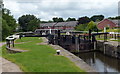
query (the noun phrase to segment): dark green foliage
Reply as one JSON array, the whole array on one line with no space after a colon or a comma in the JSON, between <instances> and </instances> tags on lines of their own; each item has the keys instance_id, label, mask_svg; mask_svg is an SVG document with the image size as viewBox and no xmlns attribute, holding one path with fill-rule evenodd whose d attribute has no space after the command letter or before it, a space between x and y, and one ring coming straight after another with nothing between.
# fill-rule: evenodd
<instances>
[{"instance_id":1,"label":"dark green foliage","mask_svg":"<svg viewBox=\"0 0 120 74\"><path fill-rule=\"evenodd\" d=\"M10 30L11 30L9 26L7 25L6 20L2 19L2 36L3 40L8 36L10 35Z\"/></svg>"},{"instance_id":2,"label":"dark green foliage","mask_svg":"<svg viewBox=\"0 0 120 74\"><path fill-rule=\"evenodd\" d=\"M24 15L20 17L19 17L18 21L20 25L20 27L21 27L23 31L33 31L37 28L38 28L40 22L40 18L39 20L36 16L32 15L28 14L30 15Z\"/></svg>"},{"instance_id":3,"label":"dark green foliage","mask_svg":"<svg viewBox=\"0 0 120 74\"><path fill-rule=\"evenodd\" d=\"M74 28L78 31L85 31L87 24L81 24L79 25L78 25Z\"/></svg>"},{"instance_id":4,"label":"dark green foliage","mask_svg":"<svg viewBox=\"0 0 120 74\"><path fill-rule=\"evenodd\" d=\"M4 14L3 17L3 19L5 19L8 26L10 27L12 31L16 29L17 23L16 25L16 20L13 18L14 17L8 14Z\"/></svg>"},{"instance_id":5,"label":"dark green foliage","mask_svg":"<svg viewBox=\"0 0 120 74\"><path fill-rule=\"evenodd\" d=\"M54 17L53 20L53 22L64 22L63 18Z\"/></svg>"},{"instance_id":6,"label":"dark green foliage","mask_svg":"<svg viewBox=\"0 0 120 74\"><path fill-rule=\"evenodd\" d=\"M52 23L54 21L50 20L49 19L48 23Z\"/></svg>"},{"instance_id":7,"label":"dark green foliage","mask_svg":"<svg viewBox=\"0 0 120 74\"><path fill-rule=\"evenodd\" d=\"M95 15L90 18L91 20L91 21L97 22L95 21L99 20L100 21L104 19L104 16L102 15Z\"/></svg>"},{"instance_id":8,"label":"dark green foliage","mask_svg":"<svg viewBox=\"0 0 120 74\"><path fill-rule=\"evenodd\" d=\"M75 29L79 31L88 31L90 29L93 31L97 31L98 29L96 25L98 24L96 24L92 21L87 24L81 24L76 26Z\"/></svg>"},{"instance_id":9,"label":"dark green foliage","mask_svg":"<svg viewBox=\"0 0 120 74\"><path fill-rule=\"evenodd\" d=\"M86 24L90 22L90 18L86 16L84 17L78 18L78 25L81 24Z\"/></svg>"},{"instance_id":10,"label":"dark green foliage","mask_svg":"<svg viewBox=\"0 0 120 74\"><path fill-rule=\"evenodd\" d=\"M76 21L76 19L74 18L70 18L70 17L65 21Z\"/></svg>"},{"instance_id":11,"label":"dark green foliage","mask_svg":"<svg viewBox=\"0 0 120 74\"><path fill-rule=\"evenodd\" d=\"M30 25L28 27L29 31L33 31L37 28L39 27L39 22L36 20L31 20L28 24Z\"/></svg>"},{"instance_id":12,"label":"dark green foliage","mask_svg":"<svg viewBox=\"0 0 120 74\"><path fill-rule=\"evenodd\" d=\"M107 19L112 19L112 20L116 19L120 19L120 16L115 16L117 17L110 17Z\"/></svg>"},{"instance_id":13,"label":"dark green foliage","mask_svg":"<svg viewBox=\"0 0 120 74\"><path fill-rule=\"evenodd\" d=\"M14 33L18 24L17 25L16 21L12 15L10 15L10 10L9 10L5 8L6 9L2 9L2 21L1 19L2 23L2 40L4 40L8 35L9 37L9 35Z\"/></svg>"},{"instance_id":14,"label":"dark green foliage","mask_svg":"<svg viewBox=\"0 0 120 74\"><path fill-rule=\"evenodd\" d=\"M86 28L86 32L87 31L90 29L93 31L97 31L97 25L96 27L97 23L96 25L92 20L91 22L89 22Z\"/></svg>"}]
</instances>

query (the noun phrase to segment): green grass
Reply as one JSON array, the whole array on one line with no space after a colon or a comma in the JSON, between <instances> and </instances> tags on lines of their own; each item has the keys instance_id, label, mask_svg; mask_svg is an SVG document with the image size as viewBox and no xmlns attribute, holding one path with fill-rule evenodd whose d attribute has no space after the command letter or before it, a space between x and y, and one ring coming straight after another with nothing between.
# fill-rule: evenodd
<instances>
[{"instance_id":1,"label":"green grass","mask_svg":"<svg viewBox=\"0 0 120 74\"><path fill-rule=\"evenodd\" d=\"M5 42L5 40L0 40L0 42Z\"/></svg>"},{"instance_id":2,"label":"green grass","mask_svg":"<svg viewBox=\"0 0 120 74\"><path fill-rule=\"evenodd\" d=\"M110 40L112 41L116 41L120 42L120 39L116 40Z\"/></svg>"},{"instance_id":3,"label":"green grass","mask_svg":"<svg viewBox=\"0 0 120 74\"><path fill-rule=\"evenodd\" d=\"M28 50L29 50L28 52L24 52L20 53L12 54L6 52L5 46L3 46L2 50L2 54L4 58L6 58L11 61L15 63L20 66L21 69L25 72L84 72L84 71L80 69L72 62L67 58L63 56L59 56L55 55L56 53L55 49L54 49L51 47L47 45L36 45L36 43L38 43L42 42L42 40L36 37L32 38L22 38L22 40L18 39L17 41L16 39L16 43L21 42L25 42L27 43L19 44L15 44L15 48L23 49Z\"/></svg>"},{"instance_id":4,"label":"green grass","mask_svg":"<svg viewBox=\"0 0 120 74\"><path fill-rule=\"evenodd\" d=\"M107 32L120 32L120 29L108 29Z\"/></svg>"}]
</instances>

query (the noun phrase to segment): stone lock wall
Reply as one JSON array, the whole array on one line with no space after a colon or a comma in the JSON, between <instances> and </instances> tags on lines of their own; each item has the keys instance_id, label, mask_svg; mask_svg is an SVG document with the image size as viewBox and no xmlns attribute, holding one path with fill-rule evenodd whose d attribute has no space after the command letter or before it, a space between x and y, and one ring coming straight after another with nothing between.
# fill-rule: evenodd
<instances>
[{"instance_id":1,"label":"stone lock wall","mask_svg":"<svg viewBox=\"0 0 120 74\"><path fill-rule=\"evenodd\" d=\"M120 59L120 46L119 46L117 41L116 43L111 41L111 42L97 41L97 46L96 50L98 50L102 52L106 55L113 57L118 58Z\"/></svg>"}]
</instances>

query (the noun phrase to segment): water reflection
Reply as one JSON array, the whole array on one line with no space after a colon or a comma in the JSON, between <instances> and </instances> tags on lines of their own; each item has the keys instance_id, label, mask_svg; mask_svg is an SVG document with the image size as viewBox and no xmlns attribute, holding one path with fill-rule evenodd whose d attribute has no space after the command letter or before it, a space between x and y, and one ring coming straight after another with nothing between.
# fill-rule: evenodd
<instances>
[{"instance_id":1,"label":"water reflection","mask_svg":"<svg viewBox=\"0 0 120 74\"><path fill-rule=\"evenodd\" d=\"M106 56L99 52L88 52L90 53L85 53L75 54L78 56L91 66L97 70L97 71L102 72L120 72L120 60Z\"/></svg>"}]
</instances>

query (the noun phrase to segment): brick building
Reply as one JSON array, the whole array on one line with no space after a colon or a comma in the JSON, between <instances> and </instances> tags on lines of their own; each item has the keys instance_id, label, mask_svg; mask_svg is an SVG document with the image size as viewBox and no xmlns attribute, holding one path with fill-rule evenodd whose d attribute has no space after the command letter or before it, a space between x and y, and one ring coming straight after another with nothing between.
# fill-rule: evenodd
<instances>
[{"instance_id":1,"label":"brick building","mask_svg":"<svg viewBox=\"0 0 120 74\"><path fill-rule=\"evenodd\" d=\"M120 25L119 20L115 20L105 19L101 21L100 21L97 26L99 30L100 29L104 29L104 27L115 28L115 27L119 27Z\"/></svg>"}]
</instances>

